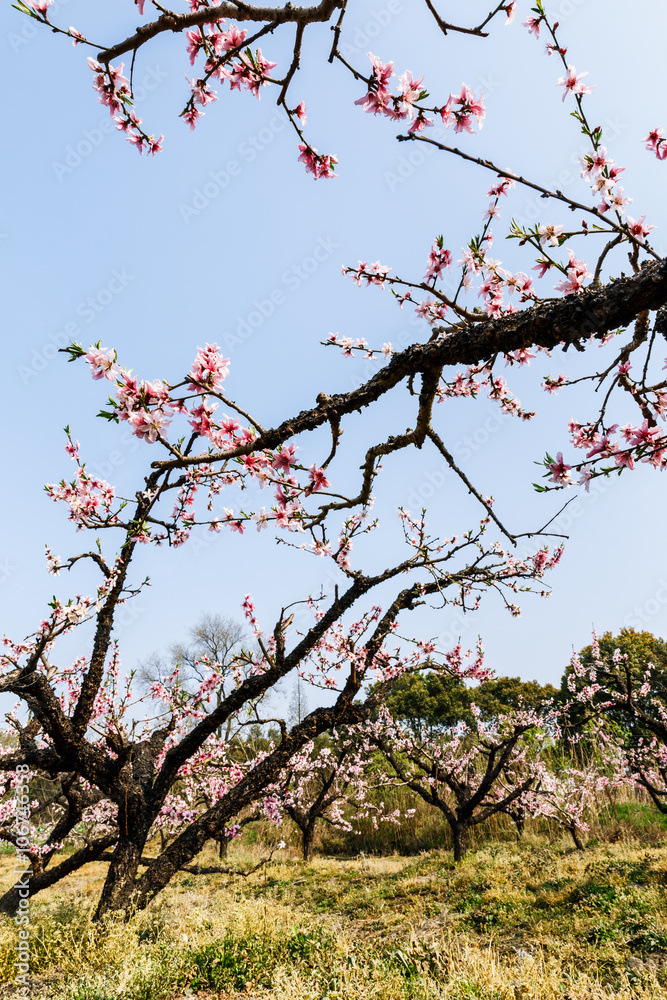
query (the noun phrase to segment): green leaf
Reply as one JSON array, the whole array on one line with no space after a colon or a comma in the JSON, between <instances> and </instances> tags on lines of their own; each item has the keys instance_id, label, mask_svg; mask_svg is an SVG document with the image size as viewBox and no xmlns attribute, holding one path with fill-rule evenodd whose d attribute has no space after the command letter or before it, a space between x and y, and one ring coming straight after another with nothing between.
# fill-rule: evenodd
<instances>
[{"instance_id":1,"label":"green leaf","mask_svg":"<svg viewBox=\"0 0 667 1000\"><path fill-rule=\"evenodd\" d=\"M31 17L32 18L44 23L43 19L31 8L19 0L17 4L12 4L12 8Z\"/></svg>"}]
</instances>

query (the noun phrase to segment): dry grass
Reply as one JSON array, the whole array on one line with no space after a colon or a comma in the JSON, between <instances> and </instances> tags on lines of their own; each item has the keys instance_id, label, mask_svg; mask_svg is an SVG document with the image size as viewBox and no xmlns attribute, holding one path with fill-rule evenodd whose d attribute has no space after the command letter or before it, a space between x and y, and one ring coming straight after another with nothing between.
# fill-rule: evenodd
<instances>
[{"instance_id":1,"label":"dry grass","mask_svg":"<svg viewBox=\"0 0 667 1000\"><path fill-rule=\"evenodd\" d=\"M114 920L95 928L90 917L107 866L99 864L38 896L32 903L31 995L72 1000L179 1000L185 997L261 997L267 1000L530 1000L667 999L667 846L631 843L599 844L581 854L533 835L525 843L489 842L455 868L447 852L433 851L415 858L319 858L307 866L288 853L249 879L181 874L153 907L124 924ZM8 920L0 928L0 995L19 996L11 985L16 929ZM0 855L0 885L9 884L10 858Z\"/></svg>"}]
</instances>

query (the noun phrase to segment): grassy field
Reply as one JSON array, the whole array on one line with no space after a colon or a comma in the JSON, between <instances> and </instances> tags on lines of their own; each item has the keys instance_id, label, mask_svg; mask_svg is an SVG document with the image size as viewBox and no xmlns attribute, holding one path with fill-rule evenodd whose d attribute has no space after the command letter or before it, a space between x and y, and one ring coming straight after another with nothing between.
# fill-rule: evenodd
<instances>
[{"instance_id":1,"label":"grassy field","mask_svg":"<svg viewBox=\"0 0 667 1000\"><path fill-rule=\"evenodd\" d=\"M641 838L595 845L581 854L564 841L555 843L531 834L522 843L488 842L455 867L448 852L434 851L410 858L320 858L306 865L289 849L252 877L180 875L151 909L125 924L111 921L102 928L92 926L91 913L106 867L101 863L34 899L31 910L31 996L83 1000L174 1000L192 996L305 1000L431 1000L523 1000L605 998L667 998L667 843L642 844ZM9 920L0 926L0 997L20 996L12 984L16 930ZM0 884L10 884L10 857L1 855ZM257 861L239 848L229 859L239 866Z\"/></svg>"}]
</instances>

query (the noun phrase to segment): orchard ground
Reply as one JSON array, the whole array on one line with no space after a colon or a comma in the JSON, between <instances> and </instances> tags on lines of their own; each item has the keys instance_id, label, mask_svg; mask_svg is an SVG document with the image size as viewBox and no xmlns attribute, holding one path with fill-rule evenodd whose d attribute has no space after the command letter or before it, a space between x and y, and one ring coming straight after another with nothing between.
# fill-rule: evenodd
<instances>
[{"instance_id":1,"label":"orchard ground","mask_svg":"<svg viewBox=\"0 0 667 1000\"><path fill-rule=\"evenodd\" d=\"M30 984L22 993L12 982L17 934L12 920L0 926L0 997L34 997L64 1000L182 1000L188 996L277 1000L473 1000L536 1000L606 998L667 998L667 821L645 806L618 803L616 816L592 828L593 835L585 852L574 851L566 839L550 838L533 827L520 843L512 842L510 829L487 830L475 849L456 867L448 850L433 850L413 856L321 856L305 865L290 846L249 878L181 873L150 909L124 922L112 918L100 930L91 919L107 866L100 862L40 895L30 905ZM230 849L229 863L240 868L254 865L265 849L238 841ZM12 879L12 856L0 854L0 881L4 889ZM217 860L207 849L199 860L214 865Z\"/></svg>"}]
</instances>

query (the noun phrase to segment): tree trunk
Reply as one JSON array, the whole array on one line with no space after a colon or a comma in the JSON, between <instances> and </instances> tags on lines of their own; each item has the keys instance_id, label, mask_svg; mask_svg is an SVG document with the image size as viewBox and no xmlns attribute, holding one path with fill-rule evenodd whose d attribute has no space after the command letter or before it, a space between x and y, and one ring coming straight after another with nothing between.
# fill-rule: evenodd
<instances>
[{"instance_id":1,"label":"tree trunk","mask_svg":"<svg viewBox=\"0 0 667 1000\"><path fill-rule=\"evenodd\" d=\"M577 850L581 851L585 851L585 846L580 837L576 826L573 825L567 829L569 829Z\"/></svg>"},{"instance_id":2,"label":"tree trunk","mask_svg":"<svg viewBox=\"0 0 667 1000\"><path fill-rule=\"evenodd\" d=\"M229 838L225 837L221 837L218 841L218 849L219 859L226 859L228 855L229 843Z\"/></svg>"},{"instance_id":3,"label":"tree trunk","mask_svg":"<svg viewBox=\"0 0 667 1000\"><path fill-rule=\"evenodd\" d=\"M119 840L113 855L95 915L93 921L98 921L109 912L124 910L128 919L135 895L135 881L147 837L138 829L133 835Z\"/></svg>"},{"instance_id":4,"label":"tree trunk","mask_svg":"<svg viewBox=\"0 0 667 1000\"><path fill-rule=\"evenodd\" d=\"M454 859L457 863L463 860L470 846L470 828L468 824L464 823L451 824L453 839Z\"/></svg>"},{"instance_id":5,"label":"tree trunk","mask_svg":"<svg viewBox=\"0 0 667 1000\"><path fill-rule=\"evenodd\" d=\"M510 815L515 825L517 833L517 840L520 841L523 837L525 826L525 816L520 814L510 813Z\"/></svg>"},{"instance_id":6,"label":"tree trunk","mask_svg":"<svg viewBox=\"0 0 667 1000\"><path fill-rule=\"evenodd\" d=\"M302 848L303 860L307 862L311 860L315 826L315 822L302 828Z\"/></svg>"}]
</instances>

